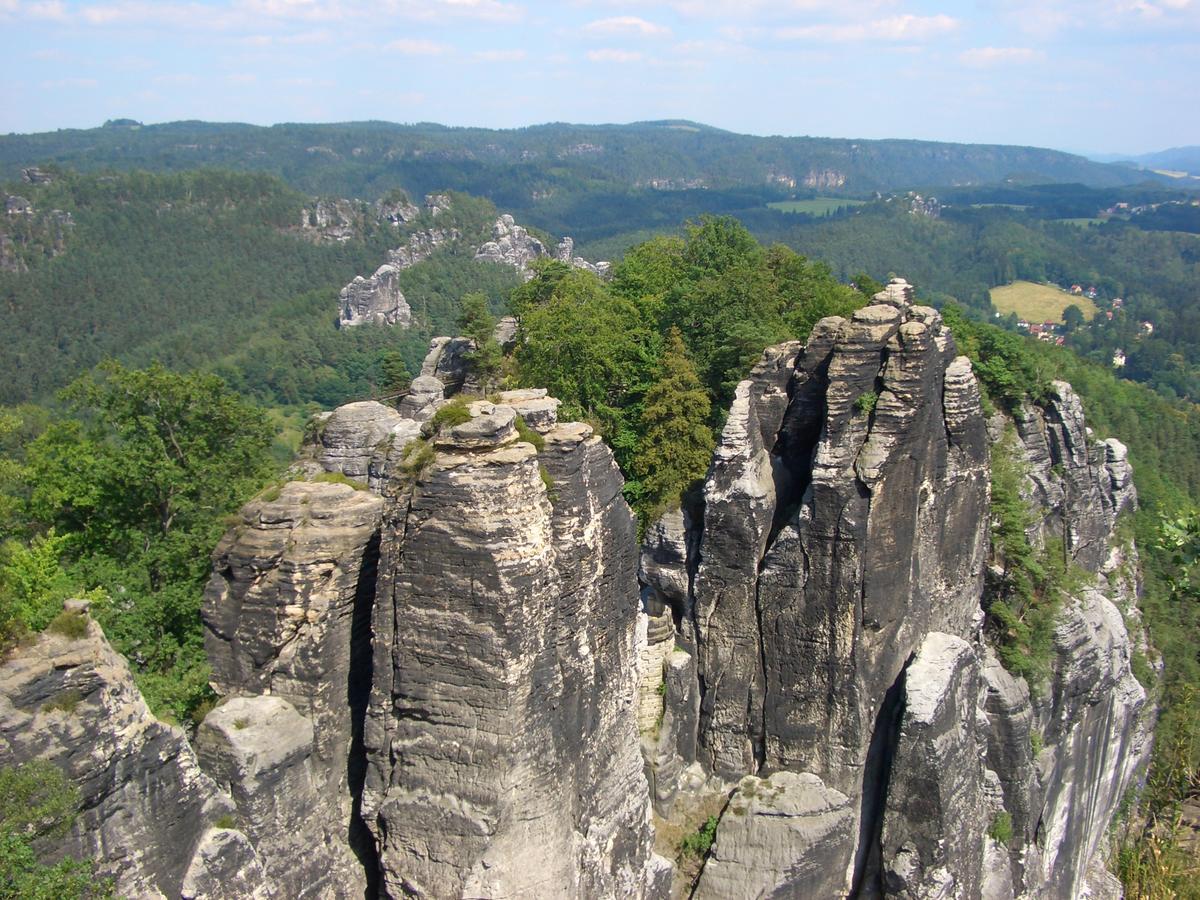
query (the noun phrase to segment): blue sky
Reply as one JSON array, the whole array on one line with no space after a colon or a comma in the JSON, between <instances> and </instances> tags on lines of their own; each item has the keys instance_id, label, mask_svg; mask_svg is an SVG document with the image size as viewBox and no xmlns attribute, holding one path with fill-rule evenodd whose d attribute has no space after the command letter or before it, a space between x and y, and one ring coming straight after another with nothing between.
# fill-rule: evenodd
<instances>
[{"instance_id":1,"label":"blue sky","mask_svg":"<svg viewBox=\"0 0 1200 900\"><path fill-rule=\"evenodd\" d=\"M1134 153L1200 142L1200 0L978 0L962 3L921 0L640 0L563 0L553 3L513 0L80 0L0 0L5 51L0 62L0 133L92 126L117 116L155 122L192 118L259 123L377 119L511 127L550 121L605 122L681 117L754 134L889 137L1027 144L1082 151Z\"/></svg>"}]
</instances>

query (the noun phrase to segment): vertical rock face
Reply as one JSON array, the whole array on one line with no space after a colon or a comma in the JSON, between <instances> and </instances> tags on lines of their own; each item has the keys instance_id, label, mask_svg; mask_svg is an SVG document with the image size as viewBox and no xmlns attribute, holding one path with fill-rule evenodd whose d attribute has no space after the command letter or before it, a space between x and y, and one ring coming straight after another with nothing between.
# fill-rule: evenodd
<instances>
[{"instance_id":1,"label":"vertical rock face","mask_svg":"<svg viewBox=\"0 0 1200 900\"><path fill-rule=\"evenodd\" d=\"M859 794L869 743L886 694L924 634L934 626L965 635L977 608L985 553L986 459L977 390L964 360L956 360L951 341L933 311L908 313L903 294L859 311L853 321L824 320L793 368L768 366L739 387L705 489L704 527L694 590L704 699L701 739L705 764L726 779L763 767L813 771L843 793Z\"/></svg>"},{"instance_id":2,"label":"vertical rock face","mask_svg":"<svg viewBox=\"0 0 1200 900\"><path fill-rule=\"evenodd\" d=\"M922 643L903 680L904 706L889 778L881 839L884 889L889 896L908 898L940 896L979 897L981 892L984 832L992 817L981 803L984 774L982 736L975 723L980 687L980 665L975 651L967 641L950 635L932 632Z\"/></svg>"},{"instance_id":3,"label":"vertical rock face","mask_svg":"<svg viewBox=\"0 0 1200 900\"><path fill-rule=\"evenodd\" d=\"M370 618L383 502L380 496L342 484L290 482L281 489L277 498L250 502L214 554L214 572L204 596L203 615L214 686L221 694L236 697L207 716L197 739L201 760L207 771L232 793L248 832L258 847L268 875L286 894L296 896L361 896L368 874L358 855L365 851L353 798L362 785L361 759L351 753L361 737L362 718L369 688Z\"/></svg>"},{"instance_id":4,"label":"vertical rock face","mask_svg":"<svg viewBox=\"0 0 1200 900\"><path fill-rule=\"evenodd\" d=\"M692 761L734 792L696 890L698 896L789 896L789 874L843 860L823 894L981 897L1078 896L1118 799L1147 757L1144 695L1129 671L1130 640L1115 602L1090 587L1066 601L1056 629L1052 680L1035 691L1000 667L982 637L989 512L989 440L976 379L934 310L913 304L911 287L897 279L851 318L818 321L806 345L773 347L737 391L704 487L703 506L682 523L665 520L649 528L641 568L648 622L668 606L678 627L669 666L642 672L643 684L665 684L661 732L643 744L659 813L666 815ZM1092 440L1071 387L1059 382L1046 405L1018 410L1015 424L1029 469L1028 497L1045 511L1029 537L1037 542L1065 532L1068 552L1087 573L1113 566L1115 518L1135 502L1124 445ZM844 798L850 826L829 831L819 846L748 834L745 786L793 772ZM679 735L697 693L700 713L694 742ZM1005 845L987 834L1001 820ZM1132 597L1115 599L1135 616Z\"/></svg>"},{"instance_id":5,"label":"vertical rock face","mask_svg":"<svg viewBox=\"0 0 1200 900\"><path fill-rule=\"evenodd\" d=\"M248 870L251 876L260 870L255 852L238 832L211 827L234 809L232 802L201 770L182 730L158 721L147 708L124 659L111 648L97 624L88 621L86 635L76 640L47 632L29 646L16 649L0 665L0 758L7 767L40 758L51 762L81 789L81 813L60 852L97 860L97 874L113 877L118 894L133 897L218 897L212 873ZM262 884L257 883L243 896L257 896Z\"/></svg>"},{"instance_id":6,"label":"vertical rock face","mask_svg":"<svg viewBox=\"0 0 1200 900\"><path fill-rule=\"evenodd\" d=\"M648 797L636 736L634 633L637 594L632 516L620 495L621 480L608 450L585 424L558 425L546 432L544 453L516 440L511 409L477 403L479 416L438 439L438 452L430 468L391 501L385 516L375 629L374 679L366 733L369 764L363 814L378 840L385 887L392 895L520 897L642 896L662 877L649 853Z\"/></svg>"}]
</instances>

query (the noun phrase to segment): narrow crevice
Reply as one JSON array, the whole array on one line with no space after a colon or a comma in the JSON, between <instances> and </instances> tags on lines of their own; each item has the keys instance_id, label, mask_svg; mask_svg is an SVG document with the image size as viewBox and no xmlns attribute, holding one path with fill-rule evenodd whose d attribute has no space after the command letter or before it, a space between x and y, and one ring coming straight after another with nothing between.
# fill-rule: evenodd
<instances>
[{"instance_id":1,"label":"narrow crevice","mask_svg":"<svg viewBox=\"0 0 1200 900\"><path fill-rule=\"evenodd\" d=\"M893 685L886 692L876 717L863 774L860 803L859 833L854 862L850 898L870 898L883 896L881 839L889 783L904 705L905 680L908 667L912 660L910 656Z\"/></svg>"},{"instance_id":2,"label":"narrow crevice","mask_svg":"<svg viewBox=\"0 0 1200 900\"><path fill-rule=\"evenodd\" d=\"M361 816L362 796L367 768L367 761L364 734L365 719L373 678L373 633L372 616L376 593L381 532L375 532L365 549L355 594L352 618L349 669L347 684L347 700L351 715L351 740L347 764L347 782L353 800L347 840L363 868L366 880L365 899L380 897L380 862L375 841Z\"/></svg>"}]
</instances>

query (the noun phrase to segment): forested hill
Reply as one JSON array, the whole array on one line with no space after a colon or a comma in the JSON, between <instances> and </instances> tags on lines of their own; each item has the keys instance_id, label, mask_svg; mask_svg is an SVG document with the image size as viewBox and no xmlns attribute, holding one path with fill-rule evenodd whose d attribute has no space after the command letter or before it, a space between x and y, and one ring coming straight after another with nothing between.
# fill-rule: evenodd
<instances>
[{"instance_id":1,"label":"forested hill","mask_svg":"<svg viewBox=\"0 0 1200 900\"><path fill-rule=\"evenodd\" d=\"M374 198L399 183L415 195L447 187L485 196L503 208L521 208L532 200L548 200L556 194L600 187L718 188L765 185L788 191L805 188L856 194L933 185L1075 182L1096 186L1126 185L1163 177L1133 167L1100 163L1058 151L1026 147L901 140L870 140L742 135L680 120L620 125L549 124L510 130L447 127L426 123L407 125L379 122L332 124L284 124L267 127L190 121L142 126L122 120L98 128L0 137L0 178L16 178L23 166L55 163L81 170L108 168L172 171L207 166L274 173L304 192Z\"/></svg>"}]
</instances>

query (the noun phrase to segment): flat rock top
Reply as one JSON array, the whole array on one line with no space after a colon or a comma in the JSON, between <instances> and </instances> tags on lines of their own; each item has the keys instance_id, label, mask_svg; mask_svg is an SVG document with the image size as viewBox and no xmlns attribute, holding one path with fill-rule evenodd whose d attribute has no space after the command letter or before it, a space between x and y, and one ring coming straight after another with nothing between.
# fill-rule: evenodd
<instances>
[{"instance_id":1,"label":"flat rock top","mask_svg":"<svg viewBox=\"0 0 1200 900\"><path fill-rule=\"evenodd\" d=\"M871 325L893 324L900 321L901 313L899 309L891 305L877 304L861 308L853 313L853 322Z\"/></svg>"},{"instance_id":2,"label":"flat rock top","mask_svg":"<svg viewBox=\"0 0 1200 900\"><path fill-rule=\"evenodd\" d=\"M356 520L366 516L374 516L383 504L382 498L364 489L358 489L345 483L292 481L282 487L277 499L253 501L246 511L251 521L257 520L266 523L295 521L303 519L318 520Z\"/></svg>"},{"instance_id":3,"label":"flat rock top","mask_svg":"<svg viewBox=\"0 0 1200 900\"><path fill-rule=\"evenodd\" d=\"M928 724L933 722L950 688L950 683L956 672L969 663L975 656L970 644L961 638L948 634L933 632L928 635L922 643L914 660L908 670L905 681L906 704L905 719Z\"/></svg>"},{"instance_id":4,"label":"flat rock top","mask_svg":"<svg viewBox=\"0 0 1200 900\"><path fill-rule=\"evenodd\" d=\"M501 403L509 403L543 399L547 397L548 393L547 389L522 389L502 391L499 395Z\"/></svg>"},{"instance_id":5,"label":"flat rock top","mask_svg":"<svg viewBox=\"0 0 1200 900\"><path fill-rule=\"evenodd\" d=\"M559 424L544 435L547 443L577 444L591 437L594 433L592 426L579 422L570 422Z\"/></svg>"},{"instance_id":6,"label":"flat rock top","mask_svg":"<svg viewBox=\"0 0 1200 900\"><path fill-rule=\"evenodd\" d=\"M269 694L251 697L233 697L211 711L203 721L200 729L218 733L226 744L247 764L256 769L267 769L281 764L298 754L308 753L311 749L313 737L313 724L284 699Z\"/></svg>"},{"instance_id":7,"label":"flat rock top","mask_svg":"<svg viewBox=\"0 0 1200 900\"><path fill-rule=\"evenodd\" d=\"M766 780L753 776L747 776L740 782L735 798L747 800L752 811L778 815L803 817L818 815L847 807L850 802L847 796L825 784L816 774L781 771L772 774Z\"/></svg>"}]
</instances>

